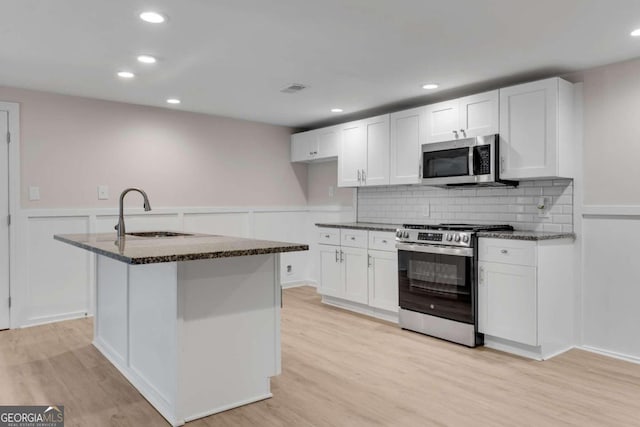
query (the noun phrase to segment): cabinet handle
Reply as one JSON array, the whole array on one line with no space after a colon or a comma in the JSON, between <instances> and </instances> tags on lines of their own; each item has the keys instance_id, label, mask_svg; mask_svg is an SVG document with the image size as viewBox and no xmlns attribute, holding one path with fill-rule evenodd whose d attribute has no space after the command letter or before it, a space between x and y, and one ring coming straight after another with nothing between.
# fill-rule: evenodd
<instances>
[{"instance_id":1,"label":"cabinet handle","mask_svg":"<svg viewBox=\"0 0 640 427\"><path fill-rule=\"evenodd\" d=\"M464 129L460 129L460 131L462 134L462 135L466 137L466 133Z\"/></svg>"},{"instance_id":2,"label":"cabinet handle","mask_svg":"<svg viewBox=\"0 0 640 427\"><path fill-rule=\"evenodd\" d=\"M340 262L342 263L344 260L344 254L342 250L340 250Z\"/></svg>"},{"instance_id":3,"label":"cabinet handle","mask_svg":"<svg viewBox=\"0 0 640 427\"><path fill-rule=\"evenodd\" d=\"M372 259L371 255L368 255L368 267L372 267Z\"/></svg>"},{"instance_id":4,"label":"cabinet handle","mask_svg":"<svg viewBox=\"0 0 640 427\"><path fill-rule=\"evenodd\" d=\"M499 251L503 254L508 254L508 250L506 249L502 249Z\"/></svg>"},{"instance_id":5,"label":"cabinet handle","mask_svg":"<svg viewBox=\"0 0 640 427\"><path fill-rule=\"evenodd\" d=\"M361 173L360 169L357 170L358 182L361 182Z\"/></svg>"},{"instance_id":6,"label":"cabinet handle","mask_svg":"<svg viewBox=\"0 0 640 427\"><path fill-rule=\"evenodd\" d=\"M364 168L362 171L362 180L364 184L366 181L366 174Z\"/></svg>"},{"instance_id":7,"label":"cabinet handle","mask_svg":"<svg viewBox=\"0 0 640 427\"><path fill-rule=\"evenodd\" d=\"M484 269L481 267L480 266L479 273L479 282L480 284L484 284Z\"/></svg>"},{"instance_id":8,"label":"cabinet handle","mask_svg":"<svg viewBox=\"0 0 640 427\"><path fill-rule=\"evenodd\" d=\"M455 130L453 130L454 137L457 139L458 137L458 132Z\"/></svg>"},{"instance_id":9,"label":"cabinet handle","mask_svg":"<svg viewBox=\"0 0 640 427\"><path fill-rule=\"evenodd\" d=\"M335 253L336 256L335 261L336 263L340 261L339 252L336 248Z\"/></svg>"},{"instance_id":10,"label":"cabinet handle","mask_svg":"<svg viewBox=\"0 0 640 427\"><path fill-rule=\"evenodd\" d=\"M325 238L329 239L331 237L329 236L331 235L327 234L326 233Z\"/></svg>"},{"instance_id":11,"label":"cabinet handle","mask_svg":"<svg viewBox=\"0 0 640 427\"><path fill-rule=\"evenodd\" d=\"M500 169L501 173L504 173L504 158L502 155L500 158Z\"/></svg>"},{"instance_id":12,"label":"cabinet handle","mask_svg":"<svg viewBox=\"0 0 640 427\"><path fill-rule=\"evenodd\" d=\"M355 236L351 236L350 238L353 242L354 241L356 240Z\"/></svg>"},{"instance_id":13,"label":"cabinet handle","mask_svg":"<svg viewBox=\"0 0 640 427\"><path fill-rule=\"evenodd\" d=\"M381 241L383 244L387 244L388 243L387 240L383 240Z\"/></svg>"}]
</instances>

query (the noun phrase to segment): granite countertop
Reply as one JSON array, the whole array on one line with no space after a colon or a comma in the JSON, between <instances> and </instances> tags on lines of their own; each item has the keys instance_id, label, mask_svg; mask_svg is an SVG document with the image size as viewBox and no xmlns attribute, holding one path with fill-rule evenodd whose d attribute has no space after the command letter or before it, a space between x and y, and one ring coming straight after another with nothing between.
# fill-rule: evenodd
<instances>
[{"instance_id":1,"label":"granite countertop","mask_svg":"<svg viewBox=\"0 0 640 427\"><path fill-rule=\"evenodd\" d=\"M382 231L395 232L398 228L402 228L402 225L396 224L373 223L361 222L350 222L346 223L316 223L315 225L319 227L337 228L356 229L366 230L373 231Z\"/></svg>"},{"instance_id":2,"label":"granite countertop","mask_svg":"<svg viewBox=\"0 0 640 427\"><path fill-rule=\"evenodd\" d=\"M478 232L477 235L480 238L497 238L502 239L523 240L538 241L542 240L563 239L568 238L575 239L575 233L565 232L549 232L527 231L489 231L485 232Z\"/></svg>"},{"instance_id":3,"label":"granite countertop","mask_svg":"<svg viewBox=\"0 0 640 427\"><path fill-rule=\"evenodd\" d=\"M215 235L199 234L171 237L140 237L128 235L118 242L115 233L105 233L101 234L75 234L55 235L53 239L130 264L144 264L196 260L255 255L309 250L308 245L302 244L252 239Z\"/></svg>"}]
</instances>

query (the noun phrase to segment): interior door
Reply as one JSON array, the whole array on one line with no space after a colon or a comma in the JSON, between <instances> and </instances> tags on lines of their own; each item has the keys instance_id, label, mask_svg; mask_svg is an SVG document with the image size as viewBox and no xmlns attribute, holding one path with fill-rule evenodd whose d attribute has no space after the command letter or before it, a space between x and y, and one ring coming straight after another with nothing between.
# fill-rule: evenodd
<instances>
[{"instance_id":1,"label":"interior door","mask_svg":"<svg viewBox=\"0 0 640 427\"><path fill-rule=\"evenodd\" d=\"M8 132L8 111L0 111L0 152L0 329L5 329L9 328L9 259L9 226L7 220L9 209L9 147L5 139Z\"/></svg>"}]
</instances>

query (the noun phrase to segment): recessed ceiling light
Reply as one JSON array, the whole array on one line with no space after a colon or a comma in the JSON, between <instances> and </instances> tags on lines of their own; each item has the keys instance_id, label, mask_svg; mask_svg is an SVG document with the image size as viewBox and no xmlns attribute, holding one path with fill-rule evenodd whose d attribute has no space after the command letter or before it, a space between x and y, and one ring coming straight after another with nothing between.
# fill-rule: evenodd
<instances>
[{"instance_id":1,"label":"recessed ceiling light","mask_svg":"<svg viewBox=\"0 0 640 427\"><path fill-rule=\"evenodd\" d=\"M436 89L440 86L437 84L433 83L423 84L422 88L428 90Z\"/></svg>"},{"instance_id":2,"label":"recessed ceiling light","mask_svg":"<svg viewBox=\"0 0 640 427\"><path fill-rule=\"evenodd\" d=\"M159 13L151 11L145 11L147 12L142 12L139 16L143 21L156 24L158 23L162 23L166 21L166 17L163 15Z\"/></svg>"},{"instance_id":3,"label":"recessed ceiling light","mask_svg":"<svg viewBox=\"0 0 640 427\"><path fill-rule=\"evenodd\" d=\"M121 78L130 79L136 76L135 75L135 74L131 72L127 71L121 71L116 74Z\"/></svg>"},{"instance_id":4,"label":"recessed ceiling light","mask_svg":"<svg viewBox=\"0 0 640 427\"><path fill-rule=\"evenodd\" d=\"M138 61L142 63L148 64L152 64L157 62L157 60L155 57L148 55L139 55L137 58Z\"/></svg>"},{"instance_id":5,"label":"recessed ceiling light","mask_svg":"<svg viewBox=\"0 0 640 427\"><path fill-rule=\"evenodd\" d=\"M333 113L339 113L343 112L343 109L339 108L332 108L330 111Z\"/></svg>"},{"instance_id":6,"label":"recessed ceiling light","mask_svg":"<svg viewBox=\"0 0 640 427\"><path fill-rule=\"evenodd\" d=\"M640 28L633 30L630 34L630 35L635 37L640 36Z\"/></svg>"},{"instance_id":7,"label":"recessed ceiling light","mask_svg":"<svg viewBox=\"0 0 640 427\"><path fill-rule=\"evenodd\" d=\"M179 99L175 98L170 98L166 100L167 103L172 104L179 104L182 102Z\"/></svg>"}]
</instances>

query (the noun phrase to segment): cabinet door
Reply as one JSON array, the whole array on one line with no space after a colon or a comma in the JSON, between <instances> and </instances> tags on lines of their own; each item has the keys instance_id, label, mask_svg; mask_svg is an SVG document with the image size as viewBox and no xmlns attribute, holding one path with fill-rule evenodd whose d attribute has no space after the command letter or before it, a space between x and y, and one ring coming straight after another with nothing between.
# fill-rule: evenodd
<instances>
[{"instance_id":1,"label":"cabinet door","mask_svg":"<svg viewBox=\"0 0 640 427\"><path fill-rule=\"evenodd\" d=\"M364 125L362 121L345 124L340 131L340 149L338 159L338 187L355 187L360 185L361 181L361 175L366 166L366 143L365 138Z\"/></svg>"},{"instance_id":2,"label":"cabinet door","mask_svg":"<svg viewBox=\"0 0 640 427\"><path fill-rule=\"evenodd\" d=\"M426 107L426 142L430 143L446 141L461 138L462 136L459 131L459 104L458 99L454 100L433 104Z\"/></svg>"},{"instance_id":3,"label":"cabinet door","mask_svg":"<svg viewBox=\"0 0 640 427\"><path fill-rule=\"evenodd\" d=\"M394 312L398 312L398 263L397 252L393 251L380 251L370 250L368 254L369 258L368 282L369 286L369 306Z\"/></svg>"},{"instance_id":4,"label":"cabinet door","mask_svg":"<svg viewBox=\"0 0 640 427\"><path fill-rule=\"evenodd\" d=\"M536 271L535 267L483 262L479 262L478 312L478 326L481 333L533 346L538 346L537 309L537 290Z\"/></svg>"},{"instance_id":5,"label":"cabinet door","mask_svg":"<svg viewBox=\"0 0 640 427\"><path fill-rule=\"evenodd\" d=\"M368 304L368 286L367 282L368 278L367 257L367 250L359 248L341 247L343 258L343 272L344 294L343 298L350 301L364 304Z\"/></svg>"},{"instance_id":6,"label":"cabinet door","mask_svg":"<svg viewBox=\"0 0 640 427\"><path fill-rule=\"evenodd\" d=\"M422 107L395 113L390 115L390 184L413 184L420 183L421 143L426 140L424 126L425 128L426 107Z\"/></svg>"},{"instance_id":7,"label":"cabinet door","mask_svg":"<svg viewBox=\"0 0 640 427\"><path fill-rule=\"evenodd\" d=\"M340 126L334 126L332 127L324 128L317 130L318 158L325 158L336 157L338 156L340 137Z\"/></svg>"},{"instance_id":8,"label":"cabinet door","mask_svg":"<svg viewBox=\"0 0 640 427\"><path fill-rule=\"evenodd\" d=\"M499 90L492 91L473 95L459 99L460 117L460 133L462 137L469 138L499 133Z\"/></svg>"},{"instance_id":9,"label":"cabinet door","mask_svg":"<svg viewBox=\"0 0 640 427\"><path fill-rule=\"evenodd\" d=\"M559 86L557 77L536 82L519 85L500 90L500 149L501 177L507 179L532 178L540 178L557 176L557 142L558 96Z\"/></svg>"},{"instance_id":10,"label":"cabinet door","mask_svg":"<svg viewBox=\"0 0 640 427\"><path fill-rule=\"evenodd\" d=\"M389 114L380 116L364 120L364 126L366 142L366 164L362 181L362 185L389 185Z\"/></svg>"},{"instance_id":11,"label":"cabinet door","mask_svg":"<svg viewBox=\"0 0 640 427\"><path fill-rule=\"evenodd\" d=\"M344 297L344 288L342 278L342 265L340 261L340 246L319 245L320 267L320 282L319 293L330 296L337 297Z\"/></svg>"},{"instance_id":12,"label":"cabinet door","mask_svg":"<svg viewBox=\"0 0 640 427\"><path fill-rule=\"evenodd\" d=\"M308 161L313 159L316 146L316 136L315 131L309 131L300 133L291 135L291 162L295 162Z\"/></svg>"}]
</instances>

